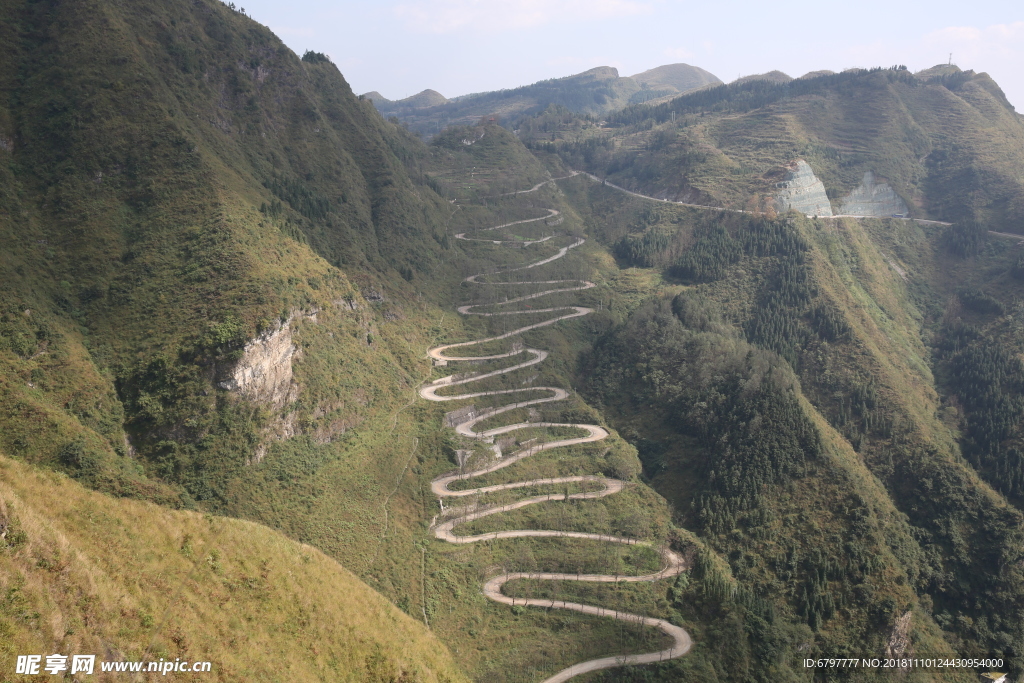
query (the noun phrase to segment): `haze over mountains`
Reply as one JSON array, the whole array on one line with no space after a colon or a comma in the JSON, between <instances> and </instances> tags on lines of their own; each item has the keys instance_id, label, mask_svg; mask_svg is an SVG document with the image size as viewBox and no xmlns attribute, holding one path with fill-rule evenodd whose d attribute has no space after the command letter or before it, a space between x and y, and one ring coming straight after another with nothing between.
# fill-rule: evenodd
<instances>
[{"instance_id":1,"label":"haze over mountains","mask_svg":"<svg viewBox=\"0 0 1024 683\"><path fill-rule=\"evenodd\" d=\"M483 116L509 121L520 116L538 113L551 105L562 106L575 113L600 116L628 105L660 100L721 82L716 76L698 67L678 63L660 66L628 77L620 77L616 68L602 66L568 77L547 80L513 89L464 95L449 100L435 90L425 90L413 96L397 101L388 100L375 91L365 94L385 117L396 116L412 130L429 136L438 132L446 126L473 124Z\"/></svg>"}]
</instances>

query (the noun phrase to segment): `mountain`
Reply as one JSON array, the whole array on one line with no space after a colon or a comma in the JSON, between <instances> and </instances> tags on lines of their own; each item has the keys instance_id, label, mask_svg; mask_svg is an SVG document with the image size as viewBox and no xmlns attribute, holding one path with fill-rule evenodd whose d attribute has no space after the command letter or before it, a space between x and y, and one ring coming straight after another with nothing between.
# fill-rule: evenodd
<instances>
[{"instance_id":1,"label":"mountain","mask_svg":"<svg viewBox=\"0 0 1024 683\"><path fill-rule=\"evenodd\" d=\"M363 95L360 97L371 100L380 111L384 112L397 109L410 110L439 106L449 102L446 98L435 90L427 89L417 94L397 101L390 101L375 91Z\"/></svg>"},{"instance_id":2,"label":"mountain","mask_svg":"<svg viewBox=\"0 0 1024 683\"><path fill-rule=\"evenodd\" d=\"M598 67L576 75L543 81L513 89L472 94L446 100L439 93L429 90L399 101L388 101L376 92L363 94L387 117L395 116L411 130L429 137L448 125L471 125L483 117L511 123L521 116L539 112L552 105L562 106L575 113L601 116L632 103L646 102L679 94L721 82L717 77L698 67L680 63L662 66L628 77L621 77L614 67Z\"/></svg>"},{"instance_id":3,"label":"mountain","mask_svg":"<svg viewBox=\"0 0 1024 683\"><path fill-rule=\"evenodd\" d=\"M355 415L308 390L289 393L291 375L236 384L228 395L217 389L262 352L253 339L289 339L297 325L316 316L347 315L372 328L366 304L337 304L348 299L379 301L396 286L409 295L408 277L438 266L446 202L407 170L416 143L354 96L333 64L313 53L300 60L266 30L219 3L162 4L155 13L122 11L101 1L51 16L28 3L6 5L3 81L0 85L3 134L3 228L9 248L3 260L3 318L7 377L26 376L5 387L4 447L38 461L76 469L96 484L126 493L143 486L147 477L169 475L184 486L182 504L220 495L200 483L208 468L243 467L246 456L225 459L218 449L240 437L258 452L274 434L296 430L267 423L238 432L227 424L248 411L234 397L252 396L280 411L299 401L329 420L352 421ZM87 456L70 464L62 454L67 444L81 442ZM52 41L41 38L56 22L74 24Z\"/></svg>"},{"instance_id":4,"label":"mountain","mask_svg":"<svg viewBox=\"0 0 1024 683\"><path fill-rule=\"evenodd\" d=\"M0 270L0 450L24 464L55 471L32 486L72 478L107 495L258 520L332 555L312 555L318 603L311 604L312 584L266 588L261 563L286 576L300 546L249 524L228 525L232 539L223 580L210 578L193 594L200 616L232 600L242 611L209 625L161 621L177 586L163 583L147 598L129 584L149 572L176 558L182 535L137 540L137 528L195 528L196 554L215 544L203 518L86 496L69 485L51 494L81 501L91 520L124 521L107 539L76 528L75 515L30 493L23 506L4 492L5 505L24 522L30 551L3 556L0 641L49 648L79 642L137 653L151 635L169 647L176 628L195 651L221 652L222 663L243 662L222 643L262 628L243 626L255 612L280 607L281 629L265 622L287 657L312 648L287 674L313 677L348 664L338 653L350 649L356 669L397 663L408 662L422 671L444 648L404 649L425 635L334 562L360 572L380 543L381 504L408 461L407 442L396 434L386 447L364 450L363 433L389 421L423 371L419 355L441 310L421 300L417 278L443 266L450 206L416 167L430 151L355 96L335 66L321 54L294 55L270 31L219 1L165 0L140 6L92 0L64 5L12 2L0 7ZM323 487L345 492L346 504L312 512L306 478L334 469L361 481ZM409 577L397 588L376 584L393 602L413 592ZM347 629L362 620L376 625L359 644ZM290 659L271 665L272 646L243 665L288 666ZM124 548L132 580L120 574L115 547ZM4 469L5 485L18 486L19 469ZM319 624L319 609L349 623ZM445 664L436 670L458 680L457 668ZM103 603L90 607L94 581ZM67 594L47 596L51 586Z\"/></svg>"},{"instance_id":5,"label":"mountain","mask_svg":"<svg viewBox=\"0 0 1024 683\"><path fill-rule=\"evenodd\" d=\"M541 681L575 664L653 652L650 663L589 673L596 680L803 681L808 658L989 657L1015 678L1024 672L1024 374L1020 308L1024 268L1013 223L1020 215L1021 120L988 76L945 66L916 75L899 68L714 85L595 117L571 112L567 103L655 94L608 68L524 89L534 95L485 94L517 113L538 106L537 93L562 94L508 131L489 110L423 141L355 95L326 55L297 55L235 7L211 0L158 0L143 7L107 0L52 4L21 0L0 5L0 447L0 649L85 647L128 656L209 656L225 680L247 678L265 656L282 678ZM974 669L908 671L908 680L968 682ZM856 680L888 680L889 670L861 671Z\"/></svg>"},{"instance_id":6,"label":"mountain","mask_svg":"<svg viewBox=\"0 0 1024 683\"><path fill-rule=\"evenodd\" d=\"M681 63L664 65L628 77L635 81L643 87L647 87L654 90L665 89L672 90L681 94L704 86L717 84L721 82L717 77L701 68Z\"/></svg>"},{"instance_id":7,"label":"mountain","mask_svg":"<svg viewBox=\"0 0 1024 683\"><path fill-rule=\"evenodd\" d=\"M756 81L767 81L773 83L785 83L794 80L790 76L778 70L774 70L763 74L755 74L741 77L732 82L732 85L736 85Z\"/></svg>"},{"instance_id":8,"label":"mountain","mask_svg":"<svg viewBox=\"0 0 1024 683\"><path fill-rule=\"evenodd\" d=\"M747 79L698 91L655 106L635 105L608 117L608 128L589 124L588 135L571 134L580 141L560 146L556 130L537 134L524 129L524 139L563 149L572 163L630 189L654 196L736 208L765 207L774 201L791 163L806 161L831 201L833 214L859 193L867 173L900 199L886 205L907 207L911 215L946 221L980 221L996 230L1024 231L1024 187L1017 171L1024 162L1024 125L990 76L943 65L915 74L903 68L856 70L786 81Z\"/></svg>"},{"instance_id":9,"label":"mountain","mask_svg":"<svg viewBox=\"0 0 1024 683\"><path fill-rule=\"evenodd\" d=\"M346 680L357 672L367 681L410 680L444 682L465 680L448 651L424 626L402 612L320 551L253 523L167 509L137 501L119 500L88 490L64 477L0 456L0 577L5 592L0 607L0 653L8 663L25 654L98 654L95 671L99 675L102 662L176 660L211 663L210 676L222 680L252 680L276 675L292 680Z\"/></svg>"},{"instance_id":10,"label":"mountain","mask_svg":"<svg viewBox=\"0 0 1024 683\"><path fill-rule=\"evenodd\" d=\"M1024 634L1014 613L1024 602L1024 446L1024 370L1015 304L1024 294L1020 251L1024 189L1016 170L1024 166L1024 123L989 76L944 65L912 75L904 68L860 70L776 83L761 79L714 87L651 106L631 106L601 124L547 112L522 123L518 134L543 159L588 172L562 184L569 200L621 266L660 283L582 356L579 391L639 452L646 478L673 506L676 521L729 560L734 577L759 595L784 596L825 648L892 651L938 630L945 644L999 653L1015 677L1024 670L1018 657ZM866 549L872 538L887 538L886 548ZM873 568L856 558L879 558Z\"/></svg>"},{"instance_id":11,"label":"mountain","mask_svg":"<svg viewBox=\"0 0 1024 683\"><path fill-rule=\"evenodd\" d=\"M375 91L371 91L362 95L363 98L368 99L381 105L390 105L394 102L383 97L379 92Z\"/></svg>"},{"instance_id":12,"label":"mountain","mask_svg":"<svg viewBox=\"0 0 1024 683\"><path fill-rule=\"evenodd\" d=\"M639 451L646 479L671 502L678 524L693 531L730 563L734 577L757 595L777 598L774 624L785 609L816 632L811 647L848 647L856 651L935 651L940 642L997 653L1014 672L1022 668L1015 654L1024 634L1013 614L1024 601L1024 507L1020 496L1018 447L1024 415L1019 341L1007 343L1008 308L1022 290L1012 273L1019 256L994 239L967 261L950 251L948 233L904 221L744 217L639 200L600 183L589 182L568 192L587 213L595 232L626 266L658 273L671 283L653 292L595 345L582 364L581 392ZM989 430L997 410L1006 421L997 446ZM943 310L961 296L976 298L944 315ZM952 520L970 520L950 535ZM984 374L995 384L974 385ZM994 380L1003 371L1014 379Z\"/></svg>"},{"instance_id":13,"label":"mountain","mask_svg":"<svg viewBox=\"0 0 1024 683\"><path fill-rule=\"evenodd\" d=\"M143 7L103 0L69 4L5 3L0 10L0 232L0 449L14 461L2 469L0 647L90 647L119 656L207 653L226 681L249 677L254 666L286 677L367 680L463 680L467 676L497 682L551 674L581 656L607 656L609 642L641 650L652 633L624 634L618 622L586 614L573 618L493 604L480 593L482 580L519 561L657 572L660 553L603 554L593 543L451 547L426 535L440 510L429 483L456 465L461 437L444 428L444 406L423 406L415 390L437 372L423 351L440 340L465 338L479 328L451 311L466 293L466 269L494 267L455 236L478 226L537 216L530 197L490 202L488 196L535 187L550 171L507 131L494 125L454 131L429 147L355 96L329 58L313 51L297 57L266 29L229 5L211 0L160 0ZM604 533L657 533L652 542L696 549L700 543L668 524L668 505L639 481L635 449L616 436L567 465L595 477L611 469L630 484L629 495L597 508ZM547 377L567 385L578 339L550 329L555 345ZM569 509L548 506L536 516L539 524L566 523ZM589 414L581 400L551 410L552 417ZM720 562L711 557L707 576L719 576ZM562 202L551 186L542 201ZM428 623L438 642L412 621ZM457 668L444 648L458 650ZM559 231L582 228L576 218Z\"/></svg>"}]
</instances>

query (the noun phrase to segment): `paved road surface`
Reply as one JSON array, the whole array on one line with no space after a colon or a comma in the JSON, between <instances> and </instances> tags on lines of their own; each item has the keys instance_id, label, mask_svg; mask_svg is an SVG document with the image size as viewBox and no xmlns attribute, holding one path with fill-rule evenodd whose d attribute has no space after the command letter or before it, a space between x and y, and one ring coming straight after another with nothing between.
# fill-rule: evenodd
<instances>
[{"instance_id":1,"label":"paved road surface","mask_svg":"<svg viewBox=\"0 0 1024 683\"><path fill-rule=\"evenodd\" d=\"M631 191L592 174L587 172L577 172L572 175L584 174L596 182L636 197L683 206L694 208L735 213L756 213L744 210L689 203L659 198ZM872 218L890 218L894 220L914 221L926 224L945 225L947 226L952 223L914 218L899 218L887 216L844 215L823 216L819 218L853 218L857 219Z\"/></svg>"},{"instance_id":2,"label":"paved road surface","mask_svg":"<svg viewBox=\"0 0 1024 683\"><path fill-rule=\"evenodd\" d=\"M495 472L542 451L605 439L609 432L597 425L569 423L523 422L477 432L474 425L497 415L524 407L568 399L570 393L559 387L536 387L442 395L438 393L541 363L548 357L548 351L526 347L503 353L484 356L448 356L449 351L504 339L568 319L591 314L594 309L578 306L503 311L475 312L476 304L458 307L460 314L485 316L555 314L543 321L529 324L500 335L434 347L427 352L431 358L444 363L503 359L525 354L527 359L505 368L460 379L448 375L420 388L419 395L429 401L452 401L479 397L531 393L548 393L541 397L515 401L484 411L464 420L455 427L458 434L490 443L497 460L475 470L442 476L432 481L432 491L439 499L483 495L500 491L551 485L582 484L585 490L578 493L542 494L502 505L495 505L469 511L456 509L456 516L432 527L436 538L452 543L463 544L507 538L538 537L574 538L631 545L652 545L648 541L596 533L543 530L512 530L470 535L455 534L456 527L481 518L555 500L597 499L618 493L627 485L621 480L595 475L582 475L531 480L452 491L448 485ZM673 639L673 646L657 652L606 657L575 664L543 682L559 683L589 671L663 661L686 655L693 643L685 629L660 619L566 601L507 597L501 590L505 583L519 579L597 582L651 582L675 576L689 569L683 557L665 547L659 550L665 565L659 572L638 576L544 573L509 573L490 579L483 587L484 596L504 604L569 610L657 628ZM466 277L467 283L493 285L548 284L556 287L537 293L521 296L488 306L496 308L562 292L581 291L596 286L591 282L579 280L482 281L484 277L528 270L553 262L585 242L581 238L549 257L518 268ZM494 442L495 437L523 429L572 428L584 434L537 443L505 456ZM559 213L549 208L549 215L482 229L487 230L549 218ZM512 195L532 192L557 179L553 179ZM533 244L550 238L515 244ZM456 237L473 241L463 233Z\"/></svg>"}]
</instances>

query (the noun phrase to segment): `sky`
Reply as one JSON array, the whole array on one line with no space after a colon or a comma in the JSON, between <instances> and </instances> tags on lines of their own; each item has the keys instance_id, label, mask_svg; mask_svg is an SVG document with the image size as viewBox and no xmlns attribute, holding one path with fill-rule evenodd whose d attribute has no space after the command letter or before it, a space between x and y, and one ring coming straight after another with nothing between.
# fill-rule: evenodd
<instances>
[{"instance_id":1,"label":"sky","mask_svg":"<svg viewBox=\"0 0 1024 683\"><path fill-rule=\"evenodd\" d=\"M780 0L769 2L637 0L235 0L255 20L270 27L293 51L322 51L334 61L357 94L376 90L389 99L401 99L431 87L447 97L517 86L577 73L598 66L615 66L624 77L664 64L683 62L704 68L724 81L777 69L795 77L811 71L906 64L913 72L951 60L961 68L990 73L1013 104L1024 114L1024 2L1000 0L907 2L899 0L862 0L847 3Z\"/></svg>"}]
</instances>

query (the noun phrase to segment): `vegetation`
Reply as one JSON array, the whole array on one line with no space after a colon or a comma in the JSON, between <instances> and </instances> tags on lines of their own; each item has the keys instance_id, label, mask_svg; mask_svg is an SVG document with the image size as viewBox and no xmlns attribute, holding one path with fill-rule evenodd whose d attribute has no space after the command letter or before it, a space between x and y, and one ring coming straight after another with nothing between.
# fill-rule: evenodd
<instances>
[{"instance_id":1,"label":"vegetation","mask_svg":"<svg viewBox=\"0 0 1024 683\"><path fill-rule=\"evenodd\" d=\"M647 478L673 504L680 521L728 558L738 582L773 600L777 612L810 627L819 646L873 650L884 646L873 639L909 609L937 648L938 627L945 629L948 646L1000 652L1011 659L1019 649L1012 611L999 608L1021 589L1020 576L1001 576L983 566L1008 566L996 557L1020 557L1020 512L992 497L975 473L961 464L919 403L931 400L922 392L905 403L891 391L895 358L882 348L908 343L899 316L917 313L910 300L883 294L882 283L899 278L853 222L834 232L808 220L722 217L682 221L675 233L691 245L665 272L697 284L693 290L649 301L597 346L585 367L586 394L638 448ZM967 416L962 450L984 476L1009 495L1017 478L1018 362L962 325L942 334L938 369L956 391ZM972 320L989 320L1009 310L996 296L977 288L958 286L954 300ZM950 541L945 520L977 520ZM808 509L816 510L813 524L797 533L785 527L801 520ZM934 258L949 258L941 230L933 235ZM606 191L594 184L588 195L570 194L592 206ZM1001 595L979 614L972 595ZM909 236L885 227L886 250ZM867 304L872 323L851 312L851 300ZM937 567L957 574L964 588L954 590ZM867 483L865 463L889 490ZM859 358L855 349L867 347L878 362ZM920 380L901 379L904 394ZM921 298L942 294L919 289ZM888 341L875 337L884 328ZM879 529L874 541L867 528Z\"/></svg>"},{"instance_id":2,"label":"vegetation","mask_svg":"<svg viewBox=\"0 0 1024 683\"><path fill-rule=\"evenodd\" d=\"M23 653L95 653L102 660L169 660L211 661L212 672L195 677L223 681L299 678L383 683L394 680L451 682L466 680L446 648L421 624L401 612L324 554L251 522L163 509L150 504L114 499L88 490L58 473L38 470L0 455L0 655L8 662Z\"/></svg>"},{"instance_id":3,"label":"vegetation","mask_svg":"<svg viewBox=\"0 0 1024 683\"><path fill-rule=\"evenodd\" d=\"M529 278L594 282L595 288L545 297L544 306L588 305L594 314L530 332L520 341L552 352L545 364L481 382L482 389L556 385L578 388L582 396L507 418L606 423L612 438L520 462L487 482L572 474L609 474L630 482L621 496L575 503L560 500L480 521L466 530L517 528L599 529L671 544L694 564L675 581L639 587L510 585L511 592L568 596L670 618L693 632L698 647L683 660L614 674L620 680L801 680L800 658L902 652L1001 656L1021 675L1024 535L1024 386L1020 255L988 229L1013 232L1020 221L1019 120L988 76L953 70L913 75L897 67L778 84L756 81L712 88L660 105L628 108L609 122L545 104L513 134L490 120L447 128L427 145L356 97L325 54L293 55L268 30L221 2L167 0L142 9L90 0L80 4L7 3L0 14L0 388L1 507L0 647L51 650L103 641L126 653L205 654L228 678L250 677L256 650L279 652L292 677L461 680L445 649L409 620L426 621L473 678L501 683L543 678L569 662L656 643L656 634L596 618L495 606L478 593L481 581L505 569L648 571L658 560L650 550L522 538L458 548L432 541L427 526L441 512L428 482L458 466L470 446L443 428L445 411L488 400L422 405L414 388L441 374L422 357L425 347L506 332L509 316L459 320L452 303L493 305L538 291ZM893 220L829 221L774 215L770 202L781 166L805 157L836 199L874 170L922 213L954 223L943 227ZM653 196L749 210L730 214L646 200L579 176L522 193L577 167ZM583 235L587 242L503 288L463 281L553 255ZM235 374L274 356L280 381L241 386ZM408 614L400 615L333 562L338 561ZM605 85L598 79L570 92L573 107ZM222 633L249 634L226 651ZM253 520L317 548L306 550ZM359 639L338 625L366 624Z\"/></svg>"},{"instance_id":4,"label":"vegetation","mask_svg":"<svg viewBox=\"0 0 1024 683\"><path fill-rule=\"evenodd\" d=\"M700 68L682 64L659 67L667 72L659 74L657 69L630 77L620 77L616 69L609 67L599 67L571 76L541 81L533 84L510 89L465 95L449 100L423 97L425 93L397 101L374 97L375 106L387 117L395 117L411 130L426 136L441 134L446 127L473 124L483 120L513 126L520 120L553 107L563 109L588 118L602 116L633 103L642 103L665 98L702 87L707 84L720 82L716 77Z\"/></svg>"},{"instance_id":5,"label":"vegetation","mask_svg":"<svg viewBox=\"0 0 1024 683\"><path fill-rule=\"evenodd\" d=\"M905 67L859 70L788 81L750 80L706 88L657 105L634 105L608 117L605 126L579 118L541 116L536 124L519 126L522 139L533 149L559 155L571 167L586 170L626 188L659 198L756 211L768 211L785 165L804 158L824 184L830 198L839 200L858 186L867 170L886 180L916 214L967 225L977 223L988 229L1018 230L1024 219L1024 188L1012 170L1021 164L1022 121L989 76L946 66L912 75ZM951 247L961 249L963 236L953 236Z\"/></svg>"}]
</instances>

